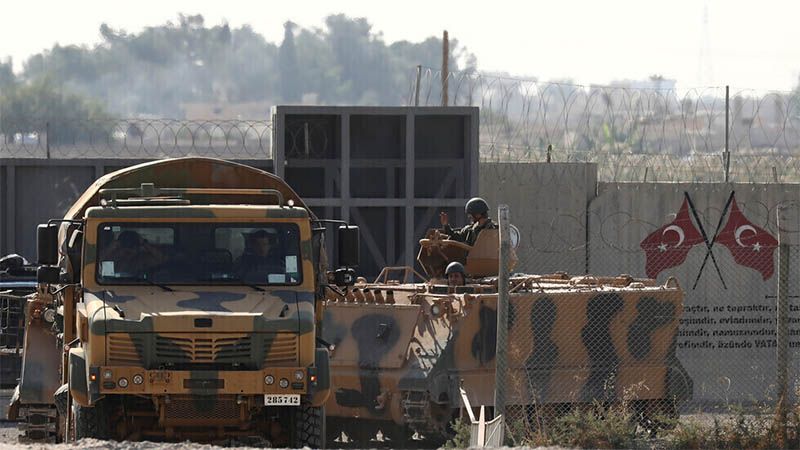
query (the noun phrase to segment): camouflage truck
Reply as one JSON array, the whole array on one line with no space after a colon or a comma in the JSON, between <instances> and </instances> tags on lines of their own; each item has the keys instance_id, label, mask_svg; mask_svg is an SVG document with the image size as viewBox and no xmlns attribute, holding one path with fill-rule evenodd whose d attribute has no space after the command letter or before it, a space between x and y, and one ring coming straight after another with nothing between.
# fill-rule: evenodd
<instances>
[{"instance_id":1,"label":"camouflage truck","mask_svg":"<svg viewBox=\"0 0 800 450\"><path fill-rule=\"evenodd\" d=\"M498 230L483 230L473 246L449 240L434 229L420 242L419 263L429 279L424 282L412 282L424 277L408 267L386 268L374 283L363 280L346 289L330 290L325 304L322 337L330 346L333 393L326 406L329 445L344 432L348 439L339 441L367 447L378 430L396 446L404 446L413 432L432 441L425 446L440 444L451 432L450 425L463 405L460 393L463 388L471 405L493 405L495 382L505 382L510 423L514 417L528 427L546 414L551 416L576 405L627 400L635 407L640 420L649 424L662 415L676 415L676 402L691 396L692 382L675 355L677 329L682 310L683 292L673 278L662 286L649 279L635 279L626 275L610 277L511 274L508 332L508 379L495 381L497 313ZM464 286L448 286L442 274L450 261L461 261L469 278ZM510 268L517 262L512 254Z\"/></svg>"},{"instance_id":2,"label":"camouflage truck","mask_svg":"<svg viewBox=\"0 0 800 450\"><path fill-rule=\"evenodd\" d=\"M76 201L63 218L38 226L38 290L27 299L25 310L26 330L22 374L11 417L21 419L24 438L49 441L75 437L164 440L188 439L209 441L224 438L265 437L272 445L324 447L324 404L329 394L328 349L316 340L322 294L328 281L322 223L282 179L247 166L210 158L177 158L133 166L101 177ZM357 229L350 227L341 232L341 242L357 242ZM340 262L354 254L340 248Z\"/></svg>"}]
</instances>

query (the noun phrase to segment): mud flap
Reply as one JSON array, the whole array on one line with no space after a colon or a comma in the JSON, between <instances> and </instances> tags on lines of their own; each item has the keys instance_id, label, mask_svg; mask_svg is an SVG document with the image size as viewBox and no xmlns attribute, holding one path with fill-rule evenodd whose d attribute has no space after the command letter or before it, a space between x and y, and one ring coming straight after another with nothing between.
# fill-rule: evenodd
<instances>
[{"instance_id":1,"label":"mud flap","mask_svg":"<svg viewBox=\"0 0 800 450\"><path fill-rule=\"evenodd\" d=\"M8 404L7 416L6 419L12 421L19 420L19 410L20 406L19 393L19 386L16 386Z\"/></svg>"}]
</instances>

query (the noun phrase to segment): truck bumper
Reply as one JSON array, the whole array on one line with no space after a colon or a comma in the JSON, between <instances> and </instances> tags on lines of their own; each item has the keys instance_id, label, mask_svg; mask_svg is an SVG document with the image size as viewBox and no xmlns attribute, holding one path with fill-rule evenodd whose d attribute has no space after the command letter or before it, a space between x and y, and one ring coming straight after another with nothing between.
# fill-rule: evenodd
<instances>
[{"instance_id":1,"label":"truck bumper","mask_svg":"<svg viewBox=\"0 0 800 450\"><path fill-rule=\"evenodd\" d=\"M100 395L149 394L153 395L164 394L183 394L206 395L231 394L249 395L258 394L308 394L308 368L298 367L289 367L271 368L255 371L174 370L148 370L140 367L122 366L100 366L89 370L89 391ZM303 373L302 380L298 380L296 373ZM271 384L266 383L269 375Z\"/></svg>"}]
</instances>

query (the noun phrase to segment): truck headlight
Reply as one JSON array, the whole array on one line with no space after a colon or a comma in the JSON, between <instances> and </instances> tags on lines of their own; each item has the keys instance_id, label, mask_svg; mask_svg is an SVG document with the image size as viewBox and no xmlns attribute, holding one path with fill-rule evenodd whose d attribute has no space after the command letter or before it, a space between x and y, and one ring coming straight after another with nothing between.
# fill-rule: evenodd
<instances>
[{"instance_id":1,"label":"truck headlight","mask_svg":"<svg viewBox=\"0 0 800 450\"><path fill-rule=\"evenodd\" d=\"M274 384L275 379L274 378L272 375L268 375L266 376L265 376L264 380L267 385L271 385Z\"/></svg>"},{"instance_id":2,"label":"truck headlight","mask_svg":"<svg viewBox=\"0 0 800 450\"><path fill-rule=\"evenodd\" d=\"M112 370L108 369L105 369L103 373L103 379L108 380L114 379L113 378L113 374Z\"/></svg>"},{"instance_id":3,"label":"truck headlight","mask_svg":"<svg viewBox=\"0 0 800 450\"><path fill-rule=\"evenodd\" d=\"M126 388L127 387L129 383L127 379L125 378L120 378L117 383L119 387L124 388Z\"/></svg>"},{"instance_id":4,"label":"truck headlight","mask_svg":"<svg viewBox=\"0 0 800 450\"><path fill-rule=\"evenodd\" d=\"M296 381L301 381L304 379L305 375L305 374L303 370L298 370L294 372L294 377Z\"/></svg>"},{"instance_id":5,"label":"truck headlight","mask_svg":"<svg viewBox=\"0 0 800 450\"><path fill-rule=\"evenodd\" d=\"M282 388L286 388L289 386L289 382L288 379L284 378L282 378L279 383L279 386Z\"/></svg>"},{"instance_id":6,"label":"truck headlight","mask_svg":"<svg viewBox=\"0 0 800 450\"><path fill-rule=\"evenodd\" d=\"M143 382L143 376L139 374L135 374L132 379L134 384L137 385L141 385Z\"/></svg>"}]
</instances>

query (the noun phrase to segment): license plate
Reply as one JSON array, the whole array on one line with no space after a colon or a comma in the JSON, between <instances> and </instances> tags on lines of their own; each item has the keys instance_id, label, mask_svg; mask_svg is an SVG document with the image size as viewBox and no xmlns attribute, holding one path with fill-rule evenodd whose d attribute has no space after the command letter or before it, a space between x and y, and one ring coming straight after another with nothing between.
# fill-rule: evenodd
<instances>
[{"instance_id":1,"label":"license plate","mask_svg":"<svg viewBox=\"0 0 800 450\"><path fill-rule=\"evenodd\" d=\"M265 406L300 406L300 394L266 394L265 397Z\"/></svg>"}]
</instances>

